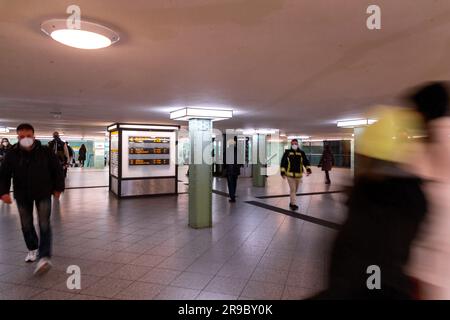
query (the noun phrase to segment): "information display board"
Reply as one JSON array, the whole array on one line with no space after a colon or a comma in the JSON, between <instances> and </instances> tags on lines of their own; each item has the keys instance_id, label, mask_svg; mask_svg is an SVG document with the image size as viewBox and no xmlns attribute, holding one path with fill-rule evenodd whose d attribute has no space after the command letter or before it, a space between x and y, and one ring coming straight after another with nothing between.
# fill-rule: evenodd
<instances>
[{"instance_id":1,"label":"information display board","mask_svg":"<svg viewBox=\"0 0 450 320\"><path fill-rule=\"evenodd\" d=\"M110 133L109 153L110 155L110 166L109 189L111 192L120 198L128 197L178 194L178 178L176 158L177 152L177 132L180 126L171 126L147 124L136 124L114 123L107 128Z\"/></svg>"},{"instance_id":2,"label":"information display board","mask_svg":"<svg viewBox=\"0 0 450 320\"><path fill-rule=\"evenodd\" d=\"M119 171L119 136L118 131L113 131L112 133L111 131L110 152L110 174L115 177L119 177L118 169Z\"/></svg>"},{"instance_id":3,"label":"information display board","mask_svg":"<svg viewBox=\"0 0 450 320\"><path fill-rule=\"evenodd\" d=\"M170 165L170 137L159 137L137 136L130 136L128 139L128 158L130 166L141 165Z\"/></svg>"}]
</instances>

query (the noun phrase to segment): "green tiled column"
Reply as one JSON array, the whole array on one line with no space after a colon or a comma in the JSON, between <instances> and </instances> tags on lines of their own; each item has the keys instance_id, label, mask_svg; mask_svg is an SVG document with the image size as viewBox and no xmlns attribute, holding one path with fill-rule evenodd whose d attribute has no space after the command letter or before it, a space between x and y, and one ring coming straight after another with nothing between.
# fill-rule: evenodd
<instances>
[{"instance_id":1,"label":"green tiled column","mask_svg":"<svg viewBox=\"0 0 450 320\"><path fill-rule=\"evenodd\" d=\"M207 228L212 227L212 153L210 149L212 138L212 120L206 119L191 119L189 122L189 133L191 148L191 163L189 166L189 226L193 228Z\"/></svg>"},{"instance_id":2,"label":"green tiled column","mask_svg":"<svg viewBox=\"0 0 450 320\"><path fill-rule=\"evenodd\" d=\"M257 134L253 136L253 153L252 157L253 161L252 170L252 179L254 187L265 187L266 177L262 172L266 172L265 168L266 166L266 157L265 150L266 136L262 134Z\"/></svg>"}]
</instances>

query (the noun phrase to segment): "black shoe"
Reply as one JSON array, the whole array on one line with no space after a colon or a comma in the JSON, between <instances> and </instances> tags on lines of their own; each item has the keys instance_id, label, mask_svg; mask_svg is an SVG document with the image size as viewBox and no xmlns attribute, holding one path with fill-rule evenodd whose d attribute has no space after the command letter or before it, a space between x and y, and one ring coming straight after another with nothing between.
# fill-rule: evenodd
<instances>
[{"instance_id":1,"label":"black shoe","mask_svg":"<svg viewBox=\"0 0 450 320\"><path fill-rule=\"evenodd\" d=\"M291 210L298 210L299 207L297 205L293 205L291 204L289 205Z\"/></svg>"},{"instance_id":2,"label":"black shoe","mask_svg":"<svg viewBox=\"0 0 450 320\"><path fill-rule=\"evenodd\" d=\"M237 201L233 198L229 200L230 203L234 203Z\"/></svg>"},{"instance_id":3,"label":"black shoe","mask_svg":"<svg viewBox=\"0 0 450 320\"><path fill-rule=\"evenodd\" d=\"M331 184L331 181L329 180L324 183L326 184Z\"/></svg>"}]
</instances>

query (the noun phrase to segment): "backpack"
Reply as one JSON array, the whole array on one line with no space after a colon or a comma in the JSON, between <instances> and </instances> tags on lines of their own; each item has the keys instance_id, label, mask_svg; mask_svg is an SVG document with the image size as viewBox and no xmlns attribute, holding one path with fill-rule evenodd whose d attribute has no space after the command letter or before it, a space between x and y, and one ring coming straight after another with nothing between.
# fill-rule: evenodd
<instances>
[{"instance_id":1,"label":"backpack","mask_svg":"<svg viewBox=\"0 0 450 320\"><path fill-rule=\"evenodd\" d=\"M64 150L65 143L60 140L54 140L49 143L49 146L53 152L54 152L61 163L65 163L67 161Z\"/></svg>"}]
</instances>

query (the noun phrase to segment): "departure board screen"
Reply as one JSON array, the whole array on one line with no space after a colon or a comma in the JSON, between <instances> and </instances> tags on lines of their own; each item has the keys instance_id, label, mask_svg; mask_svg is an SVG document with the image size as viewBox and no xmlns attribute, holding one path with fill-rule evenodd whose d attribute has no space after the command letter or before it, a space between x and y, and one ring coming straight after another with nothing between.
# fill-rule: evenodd
<instances>
[{"instance_id":1,"label":"departure board screen","mask_svg":"<svg viewBox=\"0 0 450 320\"><path fill-rule=\"evenodd\" d=\"M130 136L128 140L129 161L129 165L133 166L152 165L170 165L170 137L146 137Z\"/></svg>"}]
</instances>

